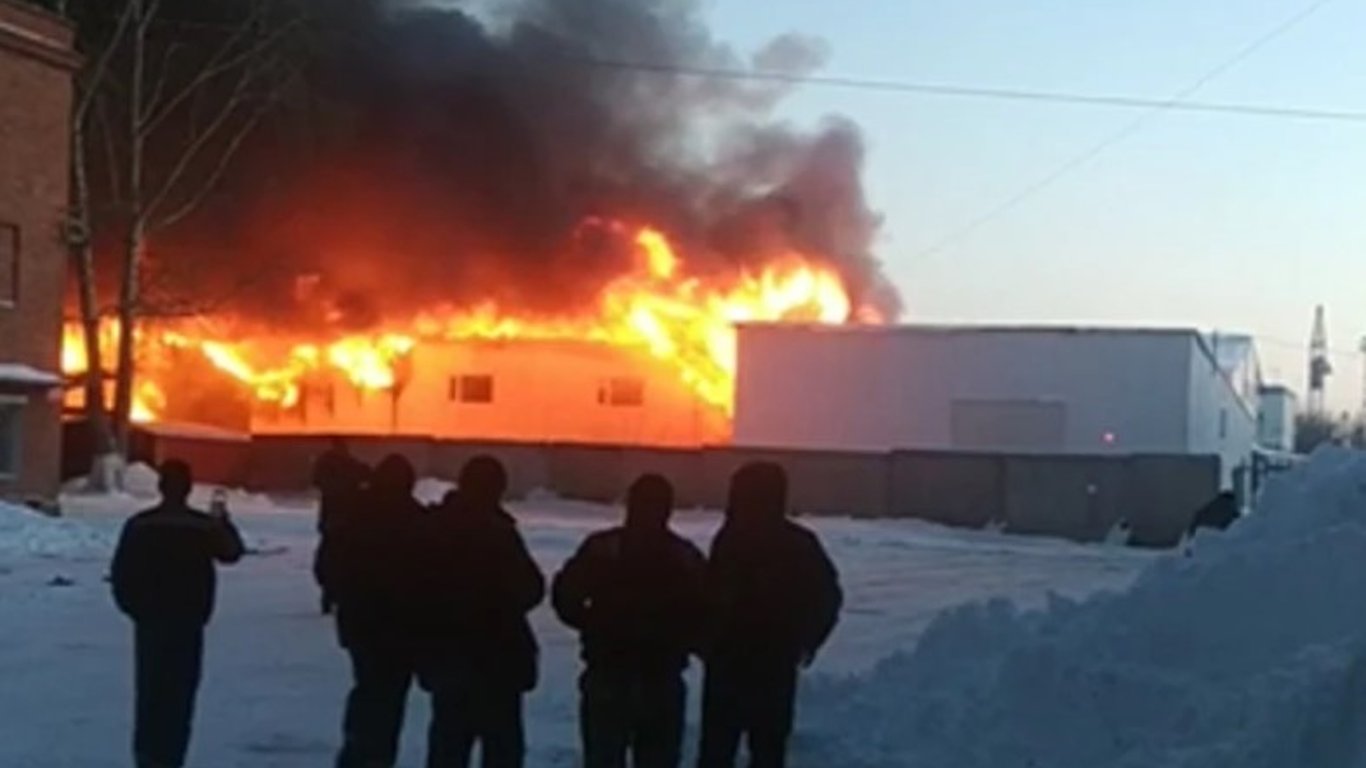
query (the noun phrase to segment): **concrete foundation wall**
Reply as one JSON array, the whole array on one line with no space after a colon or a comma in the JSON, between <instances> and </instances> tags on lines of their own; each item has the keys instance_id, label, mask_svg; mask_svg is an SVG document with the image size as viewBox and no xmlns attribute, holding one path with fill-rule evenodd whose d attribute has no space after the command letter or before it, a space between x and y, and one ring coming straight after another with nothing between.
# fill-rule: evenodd
<instances>
[{"instance_id":1,"label":"concrete foundation wall","mask_svg":"<svg viewBox=\"0 0 1366 768\"><path fill-rule=\"evenodd\" d=\"M1124 460L1084 457L1011 457L1005 461L1004 501L1006 530L1013 533L1042 534L1088 541L1100 540L1125 516L1126 464Z\"/></svg>"},{"instance_id":2,"label":"concrete foundation wall","mask_svg":"<svg viewBox=\"0 0 1366 768\"><path fill-rule=\"evenodd\" d=\"M911 517L959 527L980 528L994 522L1003 522L1006 518L1005 495L1005 458L983 454L917 453L903 451L892 454L890 461L889 504L887 514L892 517Z\"/></svg>"},{"instance_id":3,"label":"concrete foundation wall","mask_svg":"<svg viewBox=\"0 0 1366 768\"><path fill-rule=\"evenodd\" d=\"M785 467L789 477L789 505L796 514L872 517L885 516L889 507L890 458L888 454L727 448L710 450L704 454L704 475L717 507L724 506L730 478L742 465L752 461L770 461Z\"/></svg>"},{"instance_id":4,"label":"concrete foundation wall","mask_svg":"<svg viewBox=\"0 0 1366 768\"><path fill-rule=\"evenodd\" d=\"M428 455L428 462L425 473L419 465L419 473L453 482L457 480L460 470L469 459L479 455L491 455L503 463L507 470L509 482L509 493L516 497L522 497L535 490L551 488L548 456L542 445L499 442L464 442L432 441Z\"/></svg>"},{"instance_id":5,"label":"concrete foundation wall","mask_svg":"<svg viewBox=\"0 0 1366 768\"><path fill-rule=\"evenodd\" d=\"M1220 463L1217 457L1136 456L1127 463L1127 490L1128 516L1131 526L1131 544L1156 547L1168 546L1180 540L1192 522L1195 512L1209 500L1220 481Z\"/></svg>"},{"instance_id":6,"label":"concrete foundation wall","mask_svg":"<svg viewBox=\"0 0 1366 768\"><path fill-rule=\"evenodd\" d=\"M998 523L1011 532L1062 537L1082 541L1102 540L1121 520L1128 522L1134 543L1152 547L1177 544L1197 509L1216 493L1220 483L1218 457L1166 456L1057 456L930 452L856 453L724 447L696 450L557 444L470 442L415 438L360 437L349 440L356 455L371 463L394 451L411 458L420 475L454 480L464 462L476 454L492 454L508 466L512 496L520 497L535 489L546 489L567 498L607 503L619 503L632 480L646 472L662 473L674 483L678 507L723 508L731 475L746 462L766 459L784 466L790 476L790 505L796 514L915 518L972 529ZM245 484L257 490L306 490L312 461L329 444L326 436L291 437L271 436L252 439Z\"/></svg>"}]
</instances>

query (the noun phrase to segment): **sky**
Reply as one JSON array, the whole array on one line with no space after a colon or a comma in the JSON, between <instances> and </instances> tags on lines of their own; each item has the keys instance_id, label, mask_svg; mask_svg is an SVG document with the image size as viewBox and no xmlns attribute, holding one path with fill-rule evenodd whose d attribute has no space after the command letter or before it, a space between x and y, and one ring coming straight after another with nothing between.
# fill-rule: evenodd
<instances>
[{"instance_id":1,"label":"sky","mask_svg":"<svg viewBox=\"0 0 1366 768\"><path fill-rule=\"evenodd\" d=\"M1179 326L1255 335L1265 378L1304 393L1308 340L1315 304L1325 305L1335 373L1329 382L1329 406L1355 412L1362 402L1363 378L1359 347L1366 323L1366 124L949 98L804 85L781 108L793 123L816 125L827 114L843 114L861 125L870 148L866 178L872 204L886 216L877 252L906 301L905 321L1054 323ZM1310 0L1029 0L705 0L714 34L745 52L782 33L795 32L824 39L831 55L821 75L1171 99L1313 4ZM1190 99L1366 112L1365 2L1330 0L1313 14L1198 90ZM1140 128L997 216L975 223L1147 114Z\"/></svg>"}]
</instances>

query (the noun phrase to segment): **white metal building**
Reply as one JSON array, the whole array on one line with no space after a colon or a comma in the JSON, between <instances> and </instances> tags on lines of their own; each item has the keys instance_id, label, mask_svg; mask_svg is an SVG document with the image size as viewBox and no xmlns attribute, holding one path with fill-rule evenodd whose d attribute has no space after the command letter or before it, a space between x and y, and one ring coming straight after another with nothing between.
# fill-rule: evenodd
<instances>
[{"instance_id":1,"label":"white metal building","mask_svg":"<svg viewBox=\"0 0 1366 768\"><path fill-rule=\"evenodd\" d=\"M1170 453L1220 456L1226 487L1249 462L1256 438L1259 379L1255 351L1247 338L1208 337L1191 330L1109 329L1054 327L1000 327L748 325L740 329L734 443L741 446L876 451L908 449L1073 454Z\"/></svg>"},{"instance_id":2,"label":"white metal building","mask_svg":"<svg viewBox=\"0 0 1366 768\"><path fill-rule=\"evenodd\" d=\"M1259 395L1258 442L1261 447L1272 451L1291 452L1295 447L1295 420L1298 410L1296 394L1284 386L1269 385L1261 388Z\"/></svg>"}]
</instances>

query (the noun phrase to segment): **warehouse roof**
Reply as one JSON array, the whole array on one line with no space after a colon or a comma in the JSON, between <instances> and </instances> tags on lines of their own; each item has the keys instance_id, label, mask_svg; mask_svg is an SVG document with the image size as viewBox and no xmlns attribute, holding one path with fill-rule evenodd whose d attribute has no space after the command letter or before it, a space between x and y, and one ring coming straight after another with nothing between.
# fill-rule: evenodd
<instances>
[{"instance_id":1,"label":"warehouse roof","mask_svg":"<svg viewBox=\"0 0 1366 768\"><path fill-rule=\"evenodd\" d=\"M1095 335L1118 336L1164 336L1194 340L1201 353L1214 367L1231 390L1238 393L1229 375L1228 361L1212 346L1210 337L1193 328L1168 327L1093 326L1034 324L887 324L883 325L855 323L836 325L816 323L761 323L738 323L739 330L748 331L791 333L839 334L977 335ZM1253 342L1250 336L1219 335L1221 341L1237 339L1246 343L1243 353L1251 353ZM1255 413L1255 405L1244 401L1240 395L1238 399L1249 412Z\"/></svg>"}]
</instances>

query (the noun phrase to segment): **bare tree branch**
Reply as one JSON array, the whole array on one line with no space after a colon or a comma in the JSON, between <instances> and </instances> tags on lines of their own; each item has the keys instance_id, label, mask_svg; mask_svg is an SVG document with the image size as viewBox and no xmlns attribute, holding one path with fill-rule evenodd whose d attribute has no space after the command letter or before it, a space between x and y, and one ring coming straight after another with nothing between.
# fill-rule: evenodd
<instances>
[{"instance_id":1,"label":"bare tree branch","mask_svg":"<svg viewBox=\"0 0 1366 768\"><path fill-rule=\"evenodd\" d=\"M231 285L211 293L197 293L192 296L178 295L169 290L162 291L158 285L148 285L148 299L143 303L142 316L159 319L172 319L210 315L216 314L229 307L242 295L268 284L272 280L290 273L289 268L282 264L277 263L236 279Z\"/></svg>"},{"instance_id":2,"label":"bare tree branch","mask_svg":"<svg viewBox=\"0 0 1366 768\"><path fill-rule=\"evenodd\" d=\"M198 72L178 90L161 104L150 110L144 125L144 134L152 132L189 99L201 92L206 84L222 75L240 68L261 56L281 41L298 22L283 24L270 33L252 41L243 48L242 43L249 40L250 33L258 30L264 16L265 2L253 2L251 14L239 24Z\"/></svg>"},{"instance_id":3,"label":"bare tree branch","mask_svg":"<svg viewBox=\"0 0 1366 768\"><path fill-rule=\"evenodd\" d=\"M106 99L100 99L95 118L95 124L102 140L101 144L105 154L105 163L110 195L113 200L121 200L123 195L121 176L119 172L119 157L116 149L115 130L113 122L108 113L108 108Z\"/></svg>"},{"instance_id":4,"label":"bare tree branch","mask_svg":"<svg viewBox=\"0 0 1366 768\"><path fill-rule=\"evenodd\" d=\"M142 0L142 5L141 16L139 24L139 31L140 39L145 40L147 33L155 22L159 14L162 3L162 0Z\"/></svg>"},{"instance_id":5,"label":"bare tree branch","mask_svg":"<svg viewBox=\"0 0 1366 768\"><path fill-rule=\"evenodd\" d=\"M184 203L174 210L154 220L151 224L152 229L161 229L173 226L189 215L200 206L217 185L240 149L245 140L269 110L274 99L262 99L256 108L237 129L221 152L216 166Z\"/></svg>"},{"instance_id":6,"label":"bare tree branch","mask_svg":"<svg viewBox=\"0 0 1366 768\"><path fill-rule=\"evenodd\" d=\"M112 59L127 31L133 16L134 5L127 1L120 15L114 32L106 43L95 63L82 78L80 97L72 120L78 123L83 122L100 88L109 69Z\"/></svg>"},{"instance_id":7,"label":"bare tree branch","mask_svg":"<svg viewBox=\"0 0 1366 768\"><path fill-rule=\"evenodd\" d=\"M173 69L172 61L176 53L184 49L178 41L167 44L160 61L150 95L147 100L142 122L146 124L148 117L157 110L162 100Z\"/></svg>"},{"instance_id":8,"label":"bare tree branch","mask_svg":"<svg viewBox=\"0 0 1366 768\"><path fill-rule=\"evenodd\" d=\"M253 73L244 72L233 85L232 91L221 103L220 107L207 126L193 132L193 137L185 148L157 191L152 196L143 209L150 220L164 203L200 154L220 133L233 117L238 115L248 87L254 79ZM239 132L234 138L230 148L235 152L236 147L245 139L245 132Z\"/></svg>"}]
</instances>

